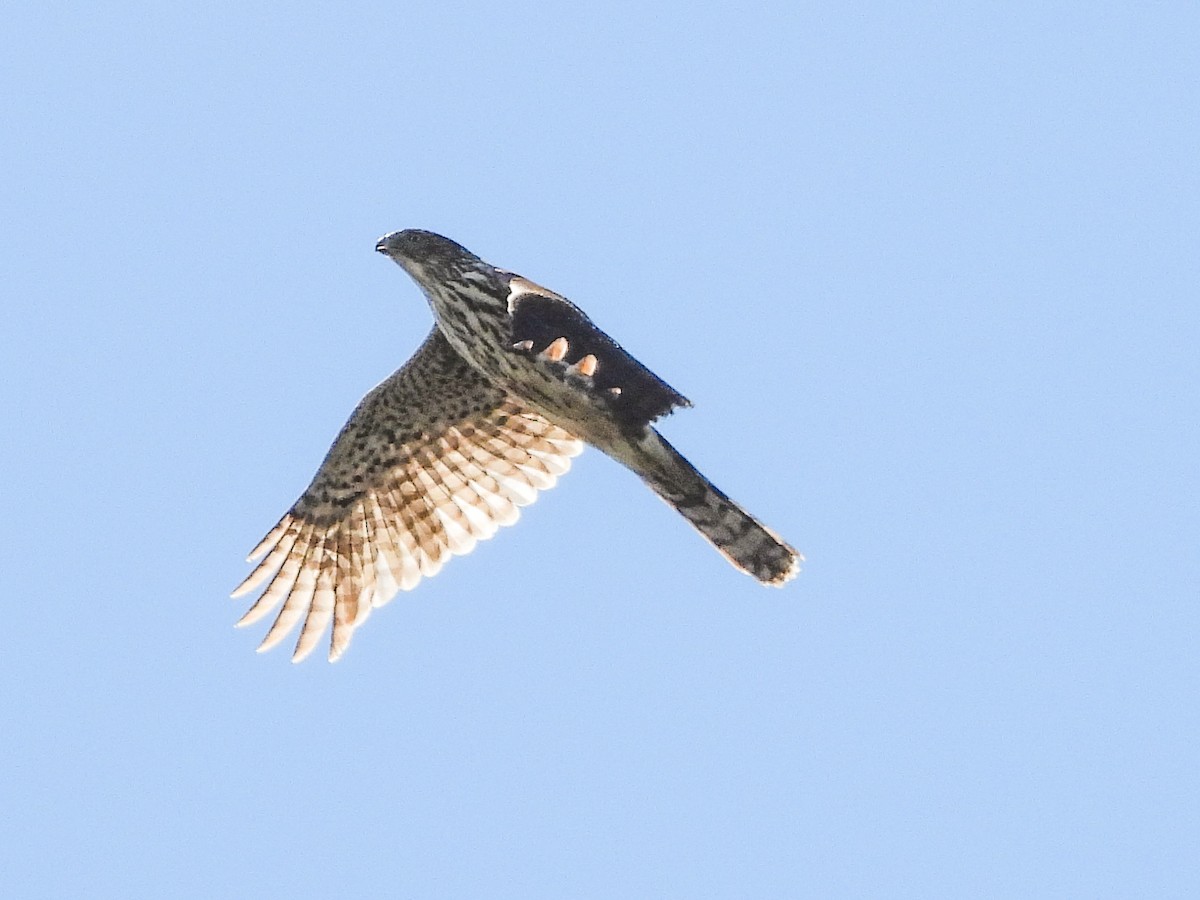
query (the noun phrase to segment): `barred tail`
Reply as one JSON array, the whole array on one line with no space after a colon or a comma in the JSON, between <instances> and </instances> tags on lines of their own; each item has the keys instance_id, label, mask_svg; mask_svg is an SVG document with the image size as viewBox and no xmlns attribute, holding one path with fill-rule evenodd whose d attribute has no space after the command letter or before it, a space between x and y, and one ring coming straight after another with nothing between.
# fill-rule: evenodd
<instances>
[{"instance_id":1,"label":"barred tail","mask_svg":"<svg viewBox=\"0 0 1200 900\"><path fill-rule=\"evenodd\" d=\"M803 557L769 528L755 519L710 482L689 462L653 429L647 429L646 438L638 442L640 460L635 470L662 499L678 511L733 565L767 585L781 586L796 575Z\"/></svg>"}]
</instances>

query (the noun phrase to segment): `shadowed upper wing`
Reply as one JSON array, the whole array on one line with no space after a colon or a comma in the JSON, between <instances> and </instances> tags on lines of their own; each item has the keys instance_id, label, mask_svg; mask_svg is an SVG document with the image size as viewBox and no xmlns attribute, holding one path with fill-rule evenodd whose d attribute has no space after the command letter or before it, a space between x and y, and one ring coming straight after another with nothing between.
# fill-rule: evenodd
<instances>
[{"instance_id":1,"label":"shadowed upper wing","mask_svg":"<svg viewBox=\"0 0 1200 900\"><path fill-rule=\"evenodd\" d=\"M513 343L529 341L532 350L539 351L560 337L566 338L568 349L562 363L573 364L589 354L596 357L597 363L592 382L596 390L605 395L615 417L626 428L637 430L680 406L691 406L690 402L641 363L598 327L577 307L568 300L517 275L510 280L510 305Z\"/></svg>"},{"instance_id":2,"label":"shadowed upper wing","mask_svg":"<svg viewBox=\"0 0 1200 900\"><path fill-rule=\"evenodd\" d=\"M399 590L411 590L423 576L433 576L450 554L464 554L518 517L518 507L532 503L538 490L549 489L583 447L577 439L491 385L460 359L436 327L409 362L366 396L346 423L306 492L255 549L249 560L267 555L232 595L238 597L266 584L266 589L238 624L251 624L283 605L259 650L266 650L278 643L301 619L305 620L292 658L296 662L308 655L332 618L331 661L343 654L355 629L374 607L388 602Z\"/></svg>"}]
</instances>

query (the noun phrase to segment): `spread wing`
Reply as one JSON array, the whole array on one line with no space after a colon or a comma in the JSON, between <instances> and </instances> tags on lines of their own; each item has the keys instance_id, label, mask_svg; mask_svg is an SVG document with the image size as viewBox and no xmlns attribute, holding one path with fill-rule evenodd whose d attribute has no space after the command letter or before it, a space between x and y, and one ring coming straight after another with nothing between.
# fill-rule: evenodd
<instances>
[{"instance_id":1,"label":"spread wing","mask_svg":"<svg viewBox=\"0 0 1200 900\"><path fill-rule=\"evenodd\" d=\"M237 625L250 625L282 606L259 650L269 650L304 620L292 661L300 661L312 651L329 622L333 622L329 660L337 660L371 610L437 572L451 554L461 555L518 518L518 508L534 501L537 491L551 488L583 444L486 381L455 353L436 327L409 362L365 397L338 436L308 489L251 554L250 561L266 556L232 595L242 596L265 584L265 590Z\"/></svg>"},{"instance_id":2,"label":"spread wing","mask_svg":"<svg viewBox=\"0 0 1200 900\"><path fill-rule=\"evenodd\" d=\"M625 428L636 431L679 406L692 406L687 399L657 376L593 323L582 311L568 300L517 275L510 279L510 307L513 344L526 343L532 352L541 351L560 337L566 339L567 348L563 363L571 366L590 354L596 361L592 383L595 390L607 398L614 415Z\"/></svg>"}]
</instances>

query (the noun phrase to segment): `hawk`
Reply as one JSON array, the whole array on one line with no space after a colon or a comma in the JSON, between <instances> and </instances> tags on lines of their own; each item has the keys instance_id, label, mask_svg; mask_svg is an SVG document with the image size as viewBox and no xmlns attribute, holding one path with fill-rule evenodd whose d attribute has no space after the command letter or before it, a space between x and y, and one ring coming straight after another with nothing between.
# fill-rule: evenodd
<instances>
[{"instance_id":1,"label":"hawk","mask_svg":"<svg viewBox=\"0 0 1200 900\"><path fill-rule=\"evenodd\" d=\"M303 620L292 661L308 656L332 620L329 660L338 659L372 609L438 572L450 555L461 555L518 518L519 509L553 486L586 442L629 468L732 563L764 584L779 586L796 575L802 557L771 530L751 516L707 480L650 425L661 416L691 403L630 355L566 298L514 273L494 267L450 239L421 229L386 234L375 246L415 279L432 308L436 326L409 361L362 400L332 445L308 489L250 554L249 562L263 558L232 595L238 597L267 586L237 625L253 624L283 604L259 649L269 650Z\"/></svg>"}]
</instances>

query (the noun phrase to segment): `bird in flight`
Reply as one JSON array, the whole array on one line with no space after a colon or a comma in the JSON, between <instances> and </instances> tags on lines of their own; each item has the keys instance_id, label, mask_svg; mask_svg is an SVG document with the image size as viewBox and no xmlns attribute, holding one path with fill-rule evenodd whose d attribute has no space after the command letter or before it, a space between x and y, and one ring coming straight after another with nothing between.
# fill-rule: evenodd
<instances>
[{"instance_id":1,"label":"bird in flight","mask_svg":"<svg viewBox=\"0 0 1200 900\"><path fill-rule=\"evenodd\" d=\"M249 561L262 560L232 594L236 598L266 587L237 625L253 624L283 605L258 650L269 650L304 620L292 659L298 662L312 651L332 619L329 661L339 658L370 611L439 571L450 555L461 555L518 518L518 511L556 483L586 442L629 468L735 566L767 585L779 586L796 575L802 557L770 529L751 516L706 479L650 425L656 419L690 402L630 355L569 300L518 275L495 267L446 237L416 229L389 233L375 246L416 280L432 309L436 325L409 362L365 396L342 429L306 491L250 554Z\"/></svg>"}]
</instances>

